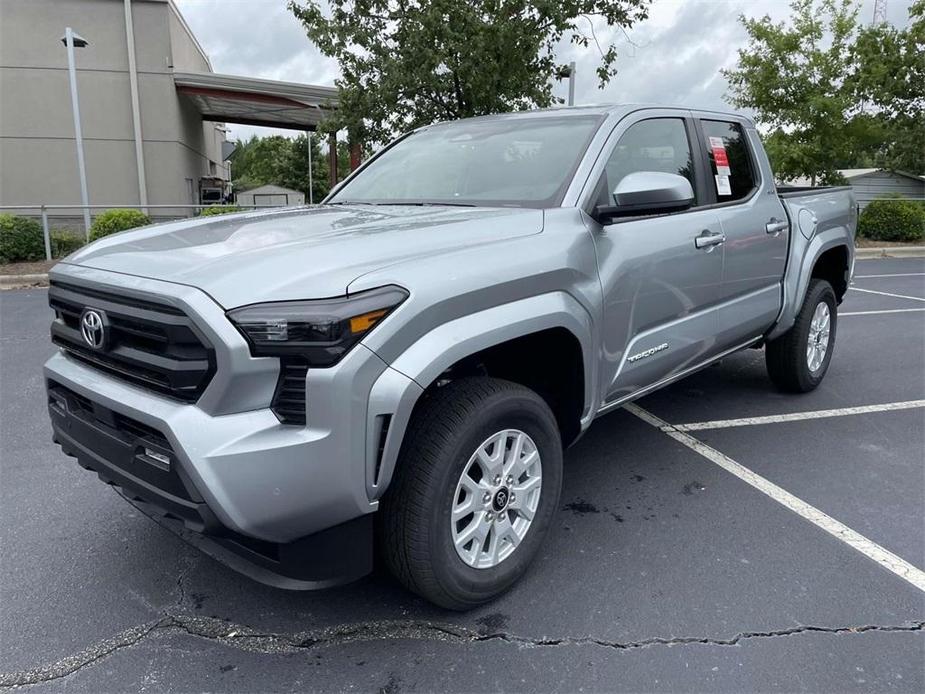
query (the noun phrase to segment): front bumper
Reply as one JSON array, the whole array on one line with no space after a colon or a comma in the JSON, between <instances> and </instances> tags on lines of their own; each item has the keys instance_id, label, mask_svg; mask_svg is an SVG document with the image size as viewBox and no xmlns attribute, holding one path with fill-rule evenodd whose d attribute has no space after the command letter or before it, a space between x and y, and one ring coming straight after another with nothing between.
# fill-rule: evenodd
<instances>
[{"instance_id":1,"label":"front bumper","mask_svg":"<svg viewBox=\"0 0 925 694\"><path fill-rule=\"evenodd\" d=\"M128 497L174 526L208 552L257 579L291 588L319 587L367 573L371 563L371 513L377 509L380 490L370 481L376 465L375 424L384 415L408 416L399 411L418 385L389 367L365 346L359 344L333 368L310 370L306 382L308 421L306 426L283 425L269 408L278 369L277 359L251 359L243 339L212 300L193 288L134 278L129 289L118 276L80 268L80 280L93 279L93 285L169 299L195 319L216 349L218 372L201 399L195 404L179 402L118 379L58 352L44 365L49 391L49 410L56 441L85 467L95 470L103 479L122 488ZM246 411L235 411L236 392ZM246 557L247 565L235 565L234 557ZM258 574L283 575L279 581Z\"/></svg>"},{"instance_id":2,"label":"front bumper","mask_svg":"<svg viewBox=\"0 0 925 694\"><path fill-rule=\"evenodd\" d=\"M154 428L98 405L53 381L48 381L48 406L55 439L65 454L76 458L82 467L96 472L103 481L118 488L121 494L143 512L213 557L260 582L287 589L316 589L347 582L368 573L372 566L372 516L367 514L312 535L288 543L275 543L257 540L226 528L204 501L182 467L176 464L176 455L170 443Z\"/></svg>"}]
</instances>

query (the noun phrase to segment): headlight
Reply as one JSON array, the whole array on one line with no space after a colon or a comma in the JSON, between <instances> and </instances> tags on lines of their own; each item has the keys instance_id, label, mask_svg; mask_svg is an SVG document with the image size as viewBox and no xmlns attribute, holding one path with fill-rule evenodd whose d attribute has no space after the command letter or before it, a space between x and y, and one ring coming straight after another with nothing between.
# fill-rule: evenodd
<instances>
[{"instance_id":1,"label":"headlight","mask_svg":"<svg viewBox=\"0 0 925 694\"><path fill-rule=\"evenodd\" d=\"M229 311L228 316L249 342L253 356L302 356L310 366L321 367L333 365L365 335L408 296L408 292L398 286L387 286L347 297L323 300L275 302L250 305Z\"/></svg>"}]
</instances>

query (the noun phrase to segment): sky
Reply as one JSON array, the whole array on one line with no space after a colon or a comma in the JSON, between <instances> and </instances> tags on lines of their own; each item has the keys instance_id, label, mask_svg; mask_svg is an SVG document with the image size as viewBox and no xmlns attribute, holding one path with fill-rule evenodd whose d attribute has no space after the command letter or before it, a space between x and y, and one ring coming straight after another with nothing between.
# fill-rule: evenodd
<instances>
[{"instance_id":1,"label":"sky","mask_svg":"<svg viewBox=\"0 0 925 694\"><path fill-rule=\"evenodd\" d=\"M576 103L655 102L705 108L729 108L722 98L728 88L719 70L736 65L737 51L748 43L746 35L737 18L741 15L756 17L767 14L777 21L785 20L790 12L787 0L653 0L648 19L624 33L597 26L596 35L602 46L615 42L620 54L617 65L619 73L603 91L598 88L595 72L600 56L595 47L585 49L565 44L560 47L557 57L564 62L576 61ZM336 62L322 55L306 36L302 26L287 9L285 0L174 0L212 62L214 72L331 86L339 74ZM907 11L911 0L887 0L887 20L900 28L908 23ZM230 138L277 133L290 135L294 132L229 124ZM859 19L866 24L872 19L874 0L861 0ZM555 94L567 97L567 83L557 84Z\"/></svg>"}]
</instances>

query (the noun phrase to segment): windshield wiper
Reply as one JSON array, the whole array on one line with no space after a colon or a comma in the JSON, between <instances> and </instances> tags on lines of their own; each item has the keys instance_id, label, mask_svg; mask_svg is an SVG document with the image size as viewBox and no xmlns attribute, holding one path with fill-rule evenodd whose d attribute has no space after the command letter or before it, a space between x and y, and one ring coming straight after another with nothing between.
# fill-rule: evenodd
<instances>
[{"instance_id":1,"label":"windshield wiper","mask_svg":"<svg viewBox=\"0 0 925 694\"><path fill-rule=\"evenodd\" d=\"M473 203L450 202L412 201L397 201L393 202L383 201L351 201L334 201L326 204L331 205L353 205L376 206L432 206L439 207L443 206L460 207L478 207Z\"/></svg>"},{"instance_id":2,"label":"windshield wiper","mask_svg":"<svg viewBox=\"0 0 925 694\"><path fill-rule=\"evenodd\" d=\"M433 206L438 207L442 206L465 207L476 207L476 205L471 203L451 202L410 201L405 201L397 202L385 202L365 203L368 204L383 206Z\"/></svg>"}]
</instances>

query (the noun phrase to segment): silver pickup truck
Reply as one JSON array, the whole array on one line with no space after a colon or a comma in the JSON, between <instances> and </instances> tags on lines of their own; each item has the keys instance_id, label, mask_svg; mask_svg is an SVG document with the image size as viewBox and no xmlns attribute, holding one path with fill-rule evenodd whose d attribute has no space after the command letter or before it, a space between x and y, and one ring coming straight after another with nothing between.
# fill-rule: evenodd
<instances>
[{"instance_id":1,"label":"silver pickup truck","mask_svg":"<svg viewBox=\"0 0 925 694\"><path fill-rule=\"evenodd\" d=\"M598 417L741 349L764 347L770 381L795 394L817 387L832 360L837 310L852 277L857 208L849 188L779 191L753 123L739 115L660 107L612 106L559 109L485 117L424 127L394 141L339 186L319 207L270 210L160 224L107 237L68 257L51 271L52 341L61 348L44 366L55 441L141 508L215 557L258 580L289 588L321 588L361 576L373 567L374 550L405 586L441 606L462 610L486 602L512 585L528 569L557 513L564 452Z\"/></svg>"}]
</instances>

